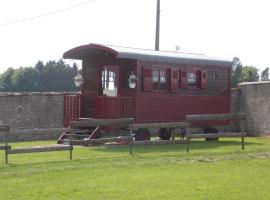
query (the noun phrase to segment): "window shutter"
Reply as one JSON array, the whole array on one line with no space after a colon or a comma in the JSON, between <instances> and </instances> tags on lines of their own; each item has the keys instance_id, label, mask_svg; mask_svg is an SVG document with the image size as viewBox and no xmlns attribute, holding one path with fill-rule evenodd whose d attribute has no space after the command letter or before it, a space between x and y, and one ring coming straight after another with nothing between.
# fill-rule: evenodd
<instances>
[{"instance_id":1,"label":"window shutter","mask_svg":"<svg viewBox=\"0 0 270 200\"><path fill-rule=\"evenodd\" d=\"M171 92L177 92L179 88L179 74L177 70L171 70L171 85L170 89L171 87Z\"/></svg>"},{"instance_id":2,"label":"window shutter","mask_svg":"<svg viewBox=\"0 0 270 200\"><path fill-rule=\"evenodd\" d=\"M187 74L186 70L181 70L179 71L180 77L180 88L187 88L188 86L187 78Z\"/></svg>"},{"instance_id":3,"label":"window shutter","mask_svg":"<svg viewBox=\"0 0 270 200\"><path fill-rule=\"evenodd\" d=\"M207 87L207 72L206 71L202 71L201 74L201 87L202 89L206 89Z\"/></svg>"},{"instance_id":4,"label":"window shutter","mask_svg":"<svg viewBox=\"0 0 270 200\"><path fill-rule=\"evenodd\" d=\"M152 91L153 87L152 78L152 70L148 68L143 68L143 90L146 91Z\"/></svg>"},{"instance_id":5,"label":"window shutter","mask_svg":"<svg viewBox=\"0 0 270 200\"><path fill-rule=\"evenodd\" d=\"M196 73L196 86L197 88L201 88L202 84L202 71L200 70L199 69Z\"/></svg>"}]
</instances>

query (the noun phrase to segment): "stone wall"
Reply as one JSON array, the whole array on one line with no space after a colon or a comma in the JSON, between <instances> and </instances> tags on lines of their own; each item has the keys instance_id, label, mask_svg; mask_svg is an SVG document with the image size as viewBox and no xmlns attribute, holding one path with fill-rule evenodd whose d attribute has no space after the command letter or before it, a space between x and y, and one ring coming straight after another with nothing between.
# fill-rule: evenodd
<instances>
[{"instance_id":1,"label":"stone wall","mask_svg":"<svg viewBox=\"0 0 270 200\"><path fill-rule=\"evenodd\" d=\"M249 135L256 136L270 135L270 81L266 82L255 82L243 83L239 84L240 89L238 92L238 98L233 102L234 106L237 105L237 109L242 112L246 113L247 118L246 120L245 127Z\"/></svg>"},{"instance_id":2,"label":"stone wall","mask_svg":"<svg viewBox=\"0 0 270 200\"><path fill-rule=\"evenodd\" d=\"M51 128L58 128L63 126L63 99L64 93L0 93L0 112L1 110L0 120L2 123L7 124L13 129L18 129Z\"/></svg>"},{"instance_id":3,"label":"stone wall","mask_svg":"<svg viewBox=\"0 0 270 200\"><path fill-rule=\"evenodd\" d=\"M63 128L63 101L65 93L56 93L52 92L46 93L38 93L0 93L0 123L9 125L11 130L10 139L11 141L15 141L39 139L57 139L58 135L62 133L61 128ZM0 136L0 142L4 139ZM36 130L36 133L30 130ZM44 131L39 131L37 130L42 130Z\"/></svg>"}]
</instances>

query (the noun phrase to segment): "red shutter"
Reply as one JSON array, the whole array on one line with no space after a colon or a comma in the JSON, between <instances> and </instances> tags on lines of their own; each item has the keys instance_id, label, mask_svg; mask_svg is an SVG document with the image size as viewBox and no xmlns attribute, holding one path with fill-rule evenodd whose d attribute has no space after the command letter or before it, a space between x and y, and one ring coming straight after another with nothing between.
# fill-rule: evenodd
<instances>
[{"instance_id":1,"label":"red shutter","mask_svg":"<svg viewBox=\"0 0 270 200\"><path fill-rule=\"evenodd\" d=\"M196 73L196 86L197 88L201 88L201 87L202 83L201 85L202 81L202 71L200 70L199 69Z\"/></svg>"},{"instance_id":2,"label":"red shutter","mask_svg":"<svg viewBox=\"0 0 270 200\"><path fill-rule=\"evenodd\" d=\"M187 88L188 86L187 78L187 74L186 70L181 70L179 71L180 77L180 88Z\"/></svg>"},{"instance_id":3,"label":"red shutter","mask_svg":"<svg viewBox=\"0 0 270 200\"><path fill-rule=\"evenodd\" d=\"M177 92L179 88L179 74L177 70L171 70L171 92Z\"/></svg>"},{"instance_id":4,"label":"red shutter","mask_svg":"<svg viewBox=\"0 0 270 200\"><path fill-rule=\"evenodd\" d=\"M152 78L152 70L148 68L143 68L143 90L146 91L152 91L153 87Z\"/></svg>"},{"instance_id":5,"label":"red shutter","mask_svg":"<svg viewBox=\"0 0 270 200\"><path fill-rule=\"evenodd\" d=\"M205 71L201 71L201 87L202 89L206 89L207 87L207 72Z\"/></svg>"}]
</instances>

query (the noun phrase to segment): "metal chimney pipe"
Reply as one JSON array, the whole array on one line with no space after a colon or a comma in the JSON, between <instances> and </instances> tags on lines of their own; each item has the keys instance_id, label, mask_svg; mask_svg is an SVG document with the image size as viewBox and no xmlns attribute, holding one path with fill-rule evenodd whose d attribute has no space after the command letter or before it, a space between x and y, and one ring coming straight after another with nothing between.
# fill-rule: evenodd
<instances>
[{"instance_id":1,"label":"metal chimney pipe","mask_svg":"<svg viewBox=\"0 0 270 200\"><path fill-rule=\"evenodd\" d=\"M159 51L159 43L160 27L160 0L157 0L157 4L156 19L156 31L155 46L155 50L158 51Z\"/></svg>"}]
</instances>

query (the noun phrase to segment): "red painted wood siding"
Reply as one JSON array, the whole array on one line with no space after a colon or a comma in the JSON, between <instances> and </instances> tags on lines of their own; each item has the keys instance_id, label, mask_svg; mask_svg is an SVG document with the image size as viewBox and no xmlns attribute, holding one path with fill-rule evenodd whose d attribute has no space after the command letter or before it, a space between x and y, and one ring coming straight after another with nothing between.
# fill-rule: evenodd
<instances>
[{"instance_id":1,"label":"red painted wood siding","mask_svg":"<svg viewBox=\"0 0 270 200\"><path fill-rule=\"evenodd\" d=\"M136 112L137 114L136 122L155 122L178 121L185 121L185 115L192 114L212 114L229 113L229 104L230 102L228 96L182 96L177 94L173 95L169 94L141 94L137 99L137 108Z\"/></svg>"},{"instance_id":2,"label":"red painted wood siding","mask_svg":"<svg viewBox=\"0 0 270 200\"><path fill-rule=\"evenodd\" d=\"M97 103L96 107L97 117L100 118L110 119L121 118L129 118L134 117L135 99L134 97L114 97L102 96L98 96L96 101Z\"/></svg>"}]
</instances>

